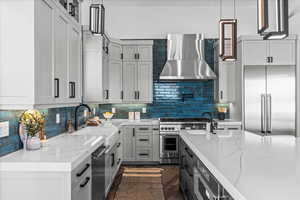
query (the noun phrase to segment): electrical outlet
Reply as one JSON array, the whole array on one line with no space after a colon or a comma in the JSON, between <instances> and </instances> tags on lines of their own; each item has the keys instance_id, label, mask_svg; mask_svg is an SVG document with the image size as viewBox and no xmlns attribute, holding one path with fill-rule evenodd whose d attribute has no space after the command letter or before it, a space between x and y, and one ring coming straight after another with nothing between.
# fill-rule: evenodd
<instances>
[{"instance_id":1,"label":"electrical outlet","mask_svg":"<svg viewBox=\"0 0 300 200\"><path fill-rule=\"evenodd\" d=\"M93 115L96 115L96 108L93 108Z\"/></svg>"},{"instance_id":2,"label":"electrical outlet","mask_svg":"<svg viewBox=\"0 0 300 200\"><path fill-rule=\"evenodd\" d=\"M1 137L5 137L9 136L9 121L4 121L6 122L0 122L0 139Z\"/></svg>"},{"instance_id":3,"label":"electrical outlet","mask_svg":"<svg viewBox=\"0 0 300 200\"><path fill-rule=\"evenodd\" d=\"M143 109L142 107L142 113L146 113L147 111L148 110L144 107Z\"/></svg>"},{"instance_id":4,"label":"electrical outlet","mask_svg":"<svg viewBox=\"0 0 300 200\"><path fill-rule=\"evenodd\" d=\"M115 114L116 112L116 108L113 107L112 109L112 113Z\"/></svg>"},{"instance_id":5,"label":"electrical outlet","mask_svg":"<svg viewBox=\"0 0 300 200\"><path fill-rule=\"evenodd\" d=\"M56 115L56 124L59 124L60 122L60 114L58 112Z\"/></svg>"}]
</instances>

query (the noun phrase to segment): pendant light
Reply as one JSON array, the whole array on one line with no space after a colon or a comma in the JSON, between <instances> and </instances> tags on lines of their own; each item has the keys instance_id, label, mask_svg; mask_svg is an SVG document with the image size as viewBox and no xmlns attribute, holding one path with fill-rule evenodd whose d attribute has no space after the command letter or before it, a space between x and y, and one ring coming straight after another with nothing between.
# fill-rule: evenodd
<instances>
[{"instance_id":1,"label":"pendant light","mask_svg":"<svg viewBox=\"0 0 300 200\"><path fill-rule=\"evenodd\" d=\"M99 35L104 35L105 31L105 9L103 5L103 1L102 0L102 4L91 4L90 7L90 21L89 28L92 33L92 34Z\"/></svg>"},{"instance_id":2,"label":"pendant light","mask_svg":"<svg viewBox=\"0 0 300 200\"><path fill-rule=\"evenodd\" d=\"M235 0L233 0L234 4L234 18L232 19L222 19L222 0L220 0L220 11L219 32L219 55L222 59L224 61L232 61L236 60L237 56L237 26L236 11L236 7Z\"/></svg>"},{"instance_id":3,"label":"pendant light","mask_svg":"<svg viewBox=\"0 0 300 200\"><path fill-rule=\"evenodd\" d=\"M276 7L275 5L276 11L275 9L276 17L276 29L277 30L268 32L265 30L269 29L269 20L270 22L269 15L269 0L257 0L258 8L257 7L258 19L258 32L265 40L270 39L282 39L286 38L289 34L289 22L288 17L289 19L288 12L288 0L276 0Z\"/></svg>"}]
</instances>

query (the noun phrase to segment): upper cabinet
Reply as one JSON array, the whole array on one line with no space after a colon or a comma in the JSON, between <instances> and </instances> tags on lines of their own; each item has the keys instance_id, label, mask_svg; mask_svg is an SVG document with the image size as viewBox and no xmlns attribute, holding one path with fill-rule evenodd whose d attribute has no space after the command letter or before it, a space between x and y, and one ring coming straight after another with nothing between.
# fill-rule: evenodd
<instances>
[{"instance_id":1,"label":"upper cabinet","mask_svg":"<svg viewBox=\"0 0 300 200\"><path fill-rule=\"evenodd\" d=\"M143 41L129 40L123 41L112 39L108 42L107 36L93 36L89 31L85 31L84 38L84 103L149 103L153 101L152 92L153 94L153 74L152 76L153 66L152 57L153 41Z\"/></svg>"},{"instance_id":2,"label":"upper cabinet","mask_svg":"<svg viewBox=\"0 0 300 200\"><path fill-rule=\"evenodd\" d=\"M253 38L241 37L242 46L243 50L243 55L242 57L244 65L296 65L296 46L295 42L296 36L290 36L289 38L282 40L267 40L257 39Z\"/></svg>"},{"instance_id":3,"label":"upper cabinet","mask_svg":"<svg viewBox=\"0 0 300 200\"><path fill-rule=\"evenodd\" d=\"M127 103L151 103L153 100L153 41L144 41L130 40L126 40L123 44L123 89L124 97L123 101Z\"/></svg>"},{"instance_id":4,"label":"upper cabinet","mask_svg":"<svg viewBox=\"0 0 300 200\"><path fill-rule=\"evenodd\" d=\"M0 18L3 19L0 23L0 63L0 109L19 109L44 108L66 106L71 106L80 103L81 89L80 77L81 67L80 39L81 37L80 25L74 22L67 13L62 11L62 7L57 0L29 0L25 1L3 1L0 5ZM22 37L20 37L20 30L22 30Z\"/></svg>"}]
</instances>

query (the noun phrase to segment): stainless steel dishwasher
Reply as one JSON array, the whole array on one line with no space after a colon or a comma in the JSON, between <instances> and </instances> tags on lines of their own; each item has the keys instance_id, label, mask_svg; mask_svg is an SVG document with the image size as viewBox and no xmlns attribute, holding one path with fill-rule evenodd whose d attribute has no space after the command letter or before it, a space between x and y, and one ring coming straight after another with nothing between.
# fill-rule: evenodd
<instances>
[{"instance_id":1,"label":"stainless steel dishwasher","mask_svg":"<svg viewBox=\"0 0 300 200\"><path fill-rule=\"evenodd\" d=\"M92 200L105 200L105 153L104 153L106 149L104 145L101 145L92 155Z\"/></svg>"}]
</instances>

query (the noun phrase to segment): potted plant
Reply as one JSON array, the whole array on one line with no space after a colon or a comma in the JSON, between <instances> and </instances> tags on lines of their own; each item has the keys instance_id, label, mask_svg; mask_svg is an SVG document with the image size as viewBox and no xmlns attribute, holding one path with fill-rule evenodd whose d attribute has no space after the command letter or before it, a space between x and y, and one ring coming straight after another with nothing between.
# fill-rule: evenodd
<instances>
[{"instance_id":1,"label":"potted plant","mask_svg":"<svg viewBox=\"0 0 300 200\"><path fill-rule=\"evenodd\" d=\"M20 119L20 135L24 145L25 148L29 150L33 150L40 149L41 145L39 134L43 131L45 123L45 116L42 114L37 110L26 110L22 115Z\"/></svg>"}]
</instances>

